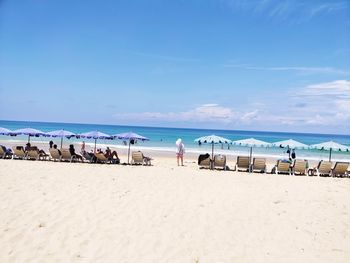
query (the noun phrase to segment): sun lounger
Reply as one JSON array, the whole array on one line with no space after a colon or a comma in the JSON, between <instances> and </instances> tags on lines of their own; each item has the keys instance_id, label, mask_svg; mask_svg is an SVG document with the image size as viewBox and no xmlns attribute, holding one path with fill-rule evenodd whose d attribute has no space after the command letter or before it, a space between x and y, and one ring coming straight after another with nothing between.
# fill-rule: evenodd
<instances>
[{"instance_id":1,"label":"sun lounger","mask_svg":"<svg viewBox=\"0 0 350 263\"><path fill-rule=\"evenodd\" d=\"M12 157L12 153L7 152L6 147L1 145L0 146L0 158L7 159L11 159Z\"/></svg>"},{"instance_id":2,"label":"sun lounger","mask_svg":"<svg viewBox=\"0 0 350 263\"><path fill-rule=\"evenodd\" d=\"M39 150L36 150L32 149L33 150L29 150L27 153L27 159L30 160L39 160L40 156Z\"/></svg>"},{"instance_id":3,"label":"sun lounger","mask_svg":"<svg viewBox=\"0 0 350 263\"><path fill-rule=\"evenodd\" d=\"M293 176L294 175L298 174L299 175L307 175L307 168L308 164L307 160L305 160L297 159L296 161L295 159L293 166L291 168Z\"/></svg>"},{"instance_id":4,"label":"sun lounger","mask_svg":"<svg viewBox=\"0 0 350 263\"><path fill-rule=\"evenodd\" d=\"M349 163L347 162L336 162L335 166L334 167L331 171L331 174L334 178L334 176L338 176L342 177L348 175L347 170L349 167Z\"/></svg>"},{"instance_id":5,"label":"sun lounger","mask_svg":"<svg viewBox=\"0 0 350 263\"><path fill-rule=\"evenodd\" d=\"M13 154L13 158L16 159L25 159L26 157L26 152L25 152L23 147L21 146L14 146L13 148L12 146Z\"/></svg>"},{"instance_id":6,"label":"sun lounger","mask_svg":"<svg viewBox=\"0 0 350 263\"><path fill-rule=\"evenodd\" d=\"M213 162L214 168L223 168L221 169L226 170L226 156L224 155L215 155L214 158L214 164Z\"/></svg>"},{"instance_id":7,"label":"sun lounger","mask_svg":"<svg viewBox=\"0 0 350 263\"><path fill-rule=\"evenodd\" d=\"M200 156L199 154L198 160L198 164L200 168L206 168L210 169L212 164L212 161L209 154L201 154Z\"/></svg>"},{"instance_id":8,"label":"sun lounger","mask_svg":"<svg viewBox=\"0 0 350 263\"><path fill-rule=\"evenodd\" d=\"M318 176L330 176L331 174L332 166L332 162L330 161L325 161L323 160L318 163L317 167L313 168L314 169L309 169L308 174L311 176L317 175Z\"/></svg>"},{"instance_id":9,"label":"sun lounger","mask_svg":"<svg viewBox=\"0 0 350 263\"><path fill-rule=\"evenodd\" d=\"M106 157L105 156L103 153L96 153L95 155L97 162L102 163L110 163L110 160Z\"/></svg>"},{"instance_id":10,"label":"sun lounger","mask_svg":"<svg viewBox=\"0 0 350 263\"><path fill-rule=\"evenodd\" d=\"M289 174L290 176L291 172L290 163L287 161L282 160L278 160L276 165L273 169L272 173L279 174Z\"/></svg>"},{"instance_id":11,"label":"sun lounger","mask_svg":"<svg viewBox=\"0 0 350 263\"><path fill-rule=\"evenodd\" d=\"M147 165L151 165L151 160L153 160L149 157L145 157L141 151L133 151L132 153L132 157L131 164L136 164Z\"/></svg>"},{"instance_id":12,"label":"sun lounger","mask_svg":"<svg viewBox=\"0 0 350 263\"><path fill-rule=\"evenodd\" d=\"M250 171L250 164L249 162L250 158L246 156L239 156L237 157L236 170L239 171Z\"/></svg>"},{"instance_id":13,"label":"sun lounger","mask_svg":"<svg viewBox=\"0 0 350 263\"><path fill-rule=\"evenodd\" d=\"M259 172L266 173L266 159L264 158L254 158L253 161L253 163L251 167L251 171L253 172L257 171Z\"/></svg>"},{"instance_id":14,"label":"sun lounger","mask_svg":"<svg viewBox=\"0 0 350 263\"><path fill-rule=\"evenodd\" d=\"M51 158L51 160L57 161L55 160L61 161L61 155L58 149L50 148L49 150Z\"/></svg>"},{"instance_id":15,"label":"sun lounger","mask_svg":"<svg viewBox=\"0 0 350 263\"><path fill-rule=\"evenodd\" d=\"M68 150L70 149L61 149L61 161L66 161L73 162L77 160L76 156L75 155L71 155L70 151Z\"/></svg>"}]
</instances>

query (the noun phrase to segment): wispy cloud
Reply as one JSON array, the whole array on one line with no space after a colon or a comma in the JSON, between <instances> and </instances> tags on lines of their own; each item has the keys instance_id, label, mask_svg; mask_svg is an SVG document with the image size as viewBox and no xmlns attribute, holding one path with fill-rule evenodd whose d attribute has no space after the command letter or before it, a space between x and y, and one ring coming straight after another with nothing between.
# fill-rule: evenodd
<instances>
[{"instance_id":1,"label":"wispy cloud","mask_svg":"<svg viewBox=\"0 0 350 263\"><path fill-rule=\"evenodd\" d=\"M350 75L350 70L336 69L338 68L328 67L316 67L294 66L286 66L270 67L266 67L252 66L244 64L224 64L224 67L229 67L243 69L248 70L252 70L273 71L293 71L298 72L302 74L333 74L346 75Z\"/></svg>"},{"instance_id":2,"label":"wispy cloud","mask_svg":"<svg viewBox=\"0 0 350 263\"><path fill-rule=\"evenodd\" d=\"M340 11L345 10L349 7L349 2L343 0L327 1L319 1L289 0L222 0L221 1L223 4L235 10L243 10L251 13L257 15L264 15L265 17L274 18L282 20L293 20L294 22L298 22L307 20L311 19L316 16L324 14L328 14Z\"/></svg>"}]
</instances>

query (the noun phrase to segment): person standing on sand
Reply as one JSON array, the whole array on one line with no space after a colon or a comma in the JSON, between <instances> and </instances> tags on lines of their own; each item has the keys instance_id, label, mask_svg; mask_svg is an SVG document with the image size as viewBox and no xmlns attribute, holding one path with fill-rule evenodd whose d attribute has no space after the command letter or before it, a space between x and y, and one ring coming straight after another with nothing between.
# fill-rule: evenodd
<instances>
[{"instance_id":1,"label":"person standing on sand","mask_svg":"<svg viewBox=\"0 0 350 263\"><path fill-rule=\"evenodd\" d=\"M177 163L178 167L180 165L179 161L181 160L181 166L183 166L183 156L185 151L185 147L184 144L183 144L181 139L179 138L176 142L176 151Z\"/></svg>"}]
</instances>

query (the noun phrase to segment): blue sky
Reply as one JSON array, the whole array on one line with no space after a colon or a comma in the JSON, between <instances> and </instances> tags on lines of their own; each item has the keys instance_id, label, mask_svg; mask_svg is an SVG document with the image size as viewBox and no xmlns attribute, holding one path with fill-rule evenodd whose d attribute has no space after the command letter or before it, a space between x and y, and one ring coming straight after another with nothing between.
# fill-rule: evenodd
<instances>
[{"instance_id":1,"label":"blue sky","mask_svg":"<svg viewBox=\"0 0 350 263\"><path fill-rule=\"evenodd\" d=\"M138 125L155 126L288 131L350 134L350 2L346 0L289 1L285 0L199 0L165 1L158 0L138 1L12 1L6 0L0 2L0 96L7 106L0 110L0 119L17 120Z\"/></svg>"}]
</instances>

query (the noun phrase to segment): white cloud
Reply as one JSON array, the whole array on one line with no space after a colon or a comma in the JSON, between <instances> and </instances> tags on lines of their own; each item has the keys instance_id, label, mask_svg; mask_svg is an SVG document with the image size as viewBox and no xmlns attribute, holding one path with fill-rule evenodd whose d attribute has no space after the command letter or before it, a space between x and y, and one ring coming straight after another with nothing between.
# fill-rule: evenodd
<instances>
[{"instance_id":1,"label":"white cloud","mask_svg":"<svg viewBox=\"0 0 350 263\"><path fill-rule=\"evenodd\" d=\"M350 75L350 70L336 69L338 68L328 67L316 67L294 66L290 66L268 67L263 67L253 66L242 64L225 64L224 67L229 67L243 69L248 70L252 70L273 71L294 71L303 74L331 74L346 75Z\"/></svg>"},{"instance_id":2,"label":"white cloud","mask_svg":"<svg viewBox=\"0 0 350 263\"><path fill-rule=\"evenodd\" d=\"M165 112L121 113L115 114L115 120L139 123L161 123L165 124L187 123L192 127L201 126L221 128L267 130L277 130L309 132L333 132L337 133L350 131L350 81L346 80L337 80L330 82L313 84L296 89L272 95L268 103L263 103L260 101L253 102L245 107L235 108L212 103L200 105L186 111L174 112Z\"/></svg>"},{"instance_id":3,"label":"white cloud","mask_svg":"<svg viewBox=\"0 0 350 263\"><path fill-rule=\"evenodd\" d=\"M209 122L230 123L235 118L236 114L231 108L221 106L217 104L205 104L189 110L181 112L170 112L166 113L156 112L132 113L119 113L115 115L116 119L141 121L154 121L177 122L189 121L194 122Z\"/></svg>"}]
</instances>

